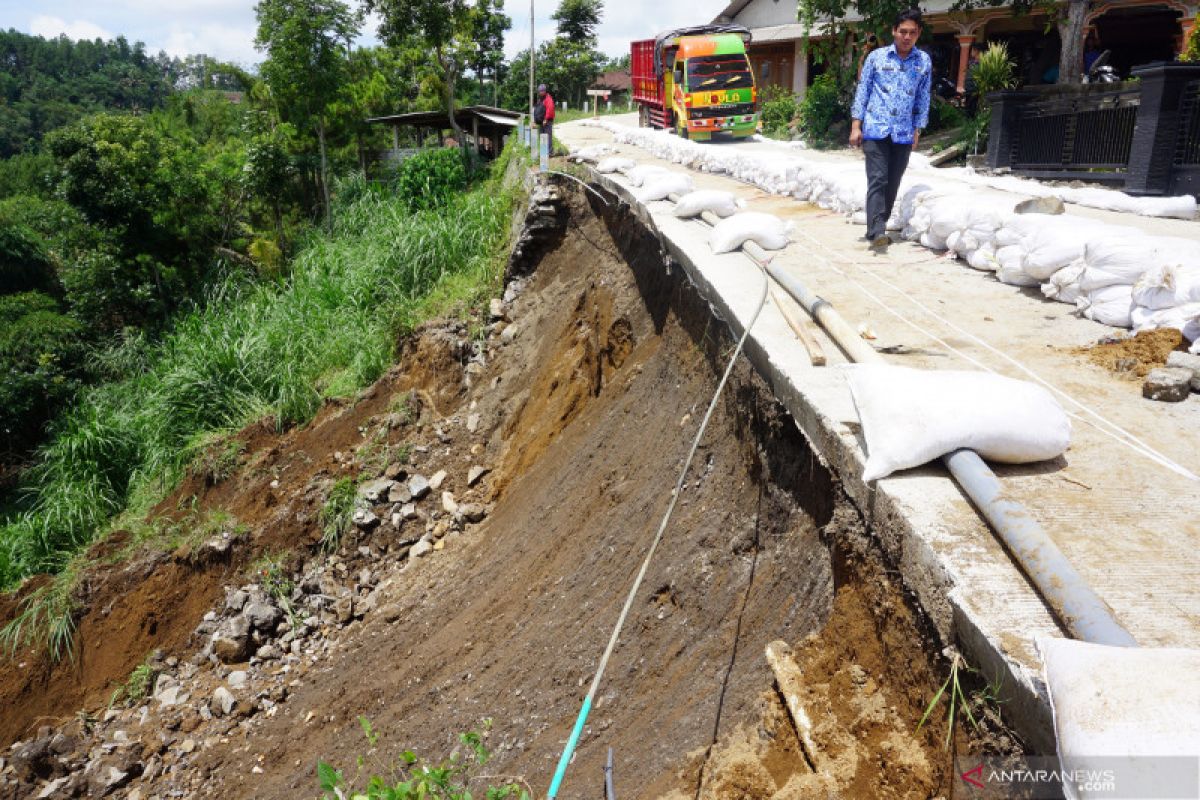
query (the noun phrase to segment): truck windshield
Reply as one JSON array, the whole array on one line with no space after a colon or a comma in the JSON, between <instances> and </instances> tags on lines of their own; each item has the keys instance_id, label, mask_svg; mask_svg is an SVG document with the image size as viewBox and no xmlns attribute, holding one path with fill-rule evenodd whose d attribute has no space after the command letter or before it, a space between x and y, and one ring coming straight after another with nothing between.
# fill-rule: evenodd
<instances>
[{"instance_id":1,"label":"truck windshield","mask_svg":"<svg viewBox=\"0 0 1200 800\"><path fill-rule=\"evenodd\" d=\"M752 84L751 73L745 56L709 56L692 58L687 60L688 80L688 91L703 91L730 88L749 88Z\"/></svg>"}]
</instances>

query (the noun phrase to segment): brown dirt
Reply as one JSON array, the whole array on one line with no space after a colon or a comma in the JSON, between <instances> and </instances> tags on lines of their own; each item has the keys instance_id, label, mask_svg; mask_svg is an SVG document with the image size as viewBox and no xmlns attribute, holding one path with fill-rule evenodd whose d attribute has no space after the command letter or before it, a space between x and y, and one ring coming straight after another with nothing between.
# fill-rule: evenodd
<instances>
[{"instance_id":1,"label":"brown dirt","mask_svg":"<svg viewBox=\"0 0 1200 800\"><path fill-rule=\"evenodd\" d=\"M369 716L385 751L413 750L437 759L455 748L458 734L491 721L489 774L521 776L540 794L546 784L726 357L731 338L677 269L665 275L659 245L626 211L574 194L569 232L546 254L515 308L516 338L497 350L484 372L464 372L461 339L433 326L407 345L400 366L353 402L329 404L309 426L279 433L261 424L240 433L244 453L233 477L195 474L157 510L224 509L251 529L226 560L206 561L191 550L147 554L87 580L80 660L49 668L33 653L0 669L0 730L9 742L48 718L62 720L81 707L96 708L153 646L188 657L199 644L190 636L201 616L262 552L310 549L320 536L316 518L329 484L342 474L378 475L365 442L384 430L384 446L417 445L411 470L447 469L455 496L495 503L488 519L425 559L403 562L389 541L348 542L347 553L367 545L371 567L395 574L384 602L401 610L394 624L375 614L336 633L333 650L313 665L296 664L286 703L203 743L191 756L164 755L171 770L142 791L204 797L291 798L316 794L313 764L319 758L349 769L367 748L356 717ZM837 486L767 387L743 359L714 415L673 520L617 647L561 797L597 797L607 747L615 749L620 796L804 797L829 788L848 797L925 797L946 791L948 770L936 747L939 723L917 737L910 734L937 682L931 641ZM767 642L781 638L795 645L821 720L818 739L839 764L836 775L817 780L808 770L762 654ZM415 422L392 411L396 399L414 389L419 402ZM494 468L479 488L466 489L464 472L474 462ZM483 419L476 435L460 427L468 407ZM130 734L161 737L163 751L179 737L169 731Z\"/></svg>"},{"instance_id":2,"label":"brown dirt","mask_svg":"<svg viewBox=\"0 0 1200 800\"><path fill-rule=\"evenodd\" d=\"M1087 357L1091 362L1128 380L1138 380L1144 378L1153 369L1165 365L1169 353L1186 345L1182 332L1172 328L1139 332L1135 335L1118 341L1101 343L1090 347L1078 348L1073 351Z\"/></svg>"}]
</instances>

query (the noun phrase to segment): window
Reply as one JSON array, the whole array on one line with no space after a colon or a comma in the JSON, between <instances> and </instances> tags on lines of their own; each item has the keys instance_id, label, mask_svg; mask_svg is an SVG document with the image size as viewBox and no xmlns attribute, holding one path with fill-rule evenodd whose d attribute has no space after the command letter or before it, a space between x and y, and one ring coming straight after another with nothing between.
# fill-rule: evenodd
<instances>
[{"instance_id":1,"label":"window","mask_svg":"<svg viewBox=\"0 0 1200 800\"><path fill-rule=\"evenodd\" d=\"M688 73L688 91L705 91L744 87L749 88L752 84L750 67L744 55L738 56L706 56L689 59L687 63Z\"/></svg>"}]
</instances>

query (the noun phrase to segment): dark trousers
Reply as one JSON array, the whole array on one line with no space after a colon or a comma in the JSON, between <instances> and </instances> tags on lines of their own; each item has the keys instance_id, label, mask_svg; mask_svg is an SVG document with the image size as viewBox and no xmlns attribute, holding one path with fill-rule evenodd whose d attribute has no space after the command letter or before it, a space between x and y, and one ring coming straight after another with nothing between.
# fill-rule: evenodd
<instances>
[{"instance_id":1,"label":"dark trousers","mask_svg":"<svg viewBox=\"0 0 1200 800\"><path fill-rule=\"evenodd\" d=\"M912 145L895 143L889 137L881 140L863 140L862 147L865 155L868 184L866 202L867 238L872 239L885 234L887 222L891 215L901 182L908 163Z\"/></svg>"},{"instance_id":2,"label":"dark trousers","mask_svg":"<svg viewBox=\"0 0 1200 800\"><path fill-rule=\"evenodd\" d=\"M553 119L540 123L539 132L546 134L550 154L553 155Z\"/></svg>"}]
</instances>

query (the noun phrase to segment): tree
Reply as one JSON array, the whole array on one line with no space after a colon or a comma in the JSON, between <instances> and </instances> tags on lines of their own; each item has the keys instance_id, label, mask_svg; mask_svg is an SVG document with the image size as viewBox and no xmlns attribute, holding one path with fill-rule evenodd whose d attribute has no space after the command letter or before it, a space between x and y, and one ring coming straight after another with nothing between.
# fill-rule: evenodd
<instances>
[{"instance_id":1,"label":"tree","mask_svg":"<svg viewBox=\"0 0 1200 800\"><path fill-rule=\"evenodd\" d=\"M254 46L268 55L261 67L261 73L284 120L302 127L312 126L317 136L320 156L320 181L326 225L330 220L330 207L326 134L327 108L337 95L347 68L348 51L361 26L361 18L338 0L261 0L255 8L259 24Z\"/></svg>"},{"instance_id":2,"label":"tree","mask_svg":"<svg viewBox=\"0 0 1200 800\"><path fill-rule=\"evenodd\" d=\"M489 42L481 47L474 39L484 29L494 29L500 22L488 17L498 13L487 0L480 0L473 4L465 0L364 0L364 8L369 12L377 12L382 19L379 29L380 38L389 45L400 46L415 39L432 53L439 69L442 82L442 104L455 138L461 146L464 159L468 158L465 137L455 118L458 81L466 67L478 62L480 50L489 47Z\"/></svg>"},{"instance_id":3,"label":"tree","mask_svg":"<svg viewBox=\"0 0 1200 800\"><path fill-rule=\"evenodd\" d=\"M485 74L490 72L492 80L492 102L494 106L498 101L498 90L500 66L503 61L504 33L511 28L512 22L511 18L503 13L503 0L479 0L475 13L473 38L478 46L471 67L480 85L480 97L482 101L482 88Z\"/></svg>"},{"instance_id":4,"label":"tree","mask_svg":"<svg viewBox=\"0 0 1200 800\"><path fill-rule=\"evenodd\" d=\"M557 24L558 36L568 40L594 46L596 39L596 29L600 23L603 9L603 0L562 0L556 11L551 15Z\"/></svg>"}]
</instances>

